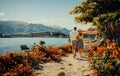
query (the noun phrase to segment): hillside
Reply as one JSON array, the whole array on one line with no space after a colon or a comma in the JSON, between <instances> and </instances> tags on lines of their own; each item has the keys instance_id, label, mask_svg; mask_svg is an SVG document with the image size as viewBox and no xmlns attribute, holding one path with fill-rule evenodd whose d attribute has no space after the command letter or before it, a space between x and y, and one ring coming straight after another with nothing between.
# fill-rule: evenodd
<instances>
[{"instance_id":1,"label":"hillside","mask_svg":"<svg viewBox=\"0 0 120 76\"><path fill-rule=\"evenodd\" d=\"M40 24L28 24L27 22L19 21L0 21L0 33L5 34L14 34L27 33L31 33L46 32L60 32L67 35L69 34L70 30L69 30L65 28L60 28L62 27L58 28L50 27L46 25Z\"/></svg>"}]
</instances>

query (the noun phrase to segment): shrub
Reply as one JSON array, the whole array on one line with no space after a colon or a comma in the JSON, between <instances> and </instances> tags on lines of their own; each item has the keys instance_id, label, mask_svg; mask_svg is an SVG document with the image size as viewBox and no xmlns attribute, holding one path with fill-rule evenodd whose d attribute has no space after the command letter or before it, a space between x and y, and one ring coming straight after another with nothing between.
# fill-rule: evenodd
<instances>
[{"instance_id":1,"label":"shrub","mask_svg":"<svg viewBox=\"0 0 120 76\"><path fill-rule=\"evenodd\" d=\"M90 50L88 60L91 62L93 69L96 69L98 74L98 76L120 76L120 67L119 69L120 65L120 46L119 48L116 42L110 42L107 38L105 45L103 46L92 48Z\"/></svg>"},{"instance_id":2,"label":"shrub","mask_svg":"<svg viewBox=\"0 0 120 76\"><path fill-rule=\"evenodd\" d=\"M34 44L33 48L32 46L32 51L18 52L17 54L16 52L12 53L13 52L9 53L9 52L4 55L0 55L0 75L9 76L13 75L14 76L31 76L32 74L33 69L34 65L38 64L40 61L45 62L47 62L51 60L58 61L62 60L61 59L61 56L65 55L66 53L67 55L70 50L71 52L71 46L67 45L66 46L62 46L62 48L57 47L53 46L47 46L49 47L43 46L39 46L41 45ZM60 76L64 76L64 73L60 73Z\"/></svg>"},{"instance_id":3,"label":"shrub","mask_svg":"<svg viewBox=\"0 0 120 76\"><path fill-rule=\"evenodd\" d=\"M9 53L4 54L6 55L0 56L0 67L1 65L0 70L0 74L3 75L1 74L5 75L10 76L8 75L21 76L30 76L32 73L32 63L29 63L29 61L25 56L19 55L16 53L11 53L7 52Z\"/></svg>"}]
</instances>

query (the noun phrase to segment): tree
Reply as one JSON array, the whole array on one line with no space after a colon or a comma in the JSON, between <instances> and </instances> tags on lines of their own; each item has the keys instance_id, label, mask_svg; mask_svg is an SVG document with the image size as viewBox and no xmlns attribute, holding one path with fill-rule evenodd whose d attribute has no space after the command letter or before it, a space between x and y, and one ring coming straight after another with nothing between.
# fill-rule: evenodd
<instances>
[{"instance_id":1,"label":"tree","mask_svg":"<svg viewBox=\"0 0 120 76\"><path fill-rule=\"evenodd\" d=\"M76 15L75 18L75 22L78 23L86 24L87 23L92 23L92 25L97 27L99 29L103 31L104 29L105 31L106 29L109 34L116 33L116 32L119 33L118 31L115 31L116 30L115 28L120 27L119 18L120 18L120 13L119 15L120 11L120 0L86 0L84 1L80 4L76 6L73 10L70 11L70 14L75 15ZM107 29L109 28L111 30L108 30ZM108 32L109 31L113 31L112 32ZM118 29L117 30L119 30L120 28ZM109 38L108 35L107 37Z\"/></svg>"}]
</instances>

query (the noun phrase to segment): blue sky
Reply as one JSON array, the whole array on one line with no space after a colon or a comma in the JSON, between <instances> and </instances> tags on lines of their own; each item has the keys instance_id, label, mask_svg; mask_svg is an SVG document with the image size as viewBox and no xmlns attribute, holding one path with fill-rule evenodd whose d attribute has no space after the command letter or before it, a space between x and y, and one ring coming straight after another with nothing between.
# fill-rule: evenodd
<instances>
[{"instance_id":1,"label":"blue sky","mask_svg":"<svg viewBox=\"0 0 120 76\"><path fill-rule=\"evenodd\" d=\"M75 6L80 4L83 0L0 0L0 20L11 20L24 21L30 23L39 23L44 24L49 26L53 26L54 25L64 27L70 29L71 29L75 26L76 26L81 29L84 29L88 27L89 26L81 26L81 24L76 24L74 21L74 16L69 14L69 11L73 9Z\"/></svg>"}]
</instances>

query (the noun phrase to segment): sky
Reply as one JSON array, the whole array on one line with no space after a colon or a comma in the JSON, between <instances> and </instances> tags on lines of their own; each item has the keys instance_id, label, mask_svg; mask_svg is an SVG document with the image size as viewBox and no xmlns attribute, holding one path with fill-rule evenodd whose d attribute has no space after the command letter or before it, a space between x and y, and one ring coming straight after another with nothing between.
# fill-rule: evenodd
<instances>
[{"instance_id":1,"label":"sky","mask_svg":"<svg viewBox=\"0 0 120 76\"><path fill-rule=\"evenodd\" d=\"M88 25L90 24L84 25L80 24L76 24L74 20L74 15L70 15L69 12L71 10L77 5L78 5L84 0L0 0L0 20L6 21L7 20L24 21L30 23L36 23L43 24L49 26L57 26L64 27L68 29L73 29L74 26L78 27L80 29L85 29L91 26Z\"/></svg>"}]
</instances>

